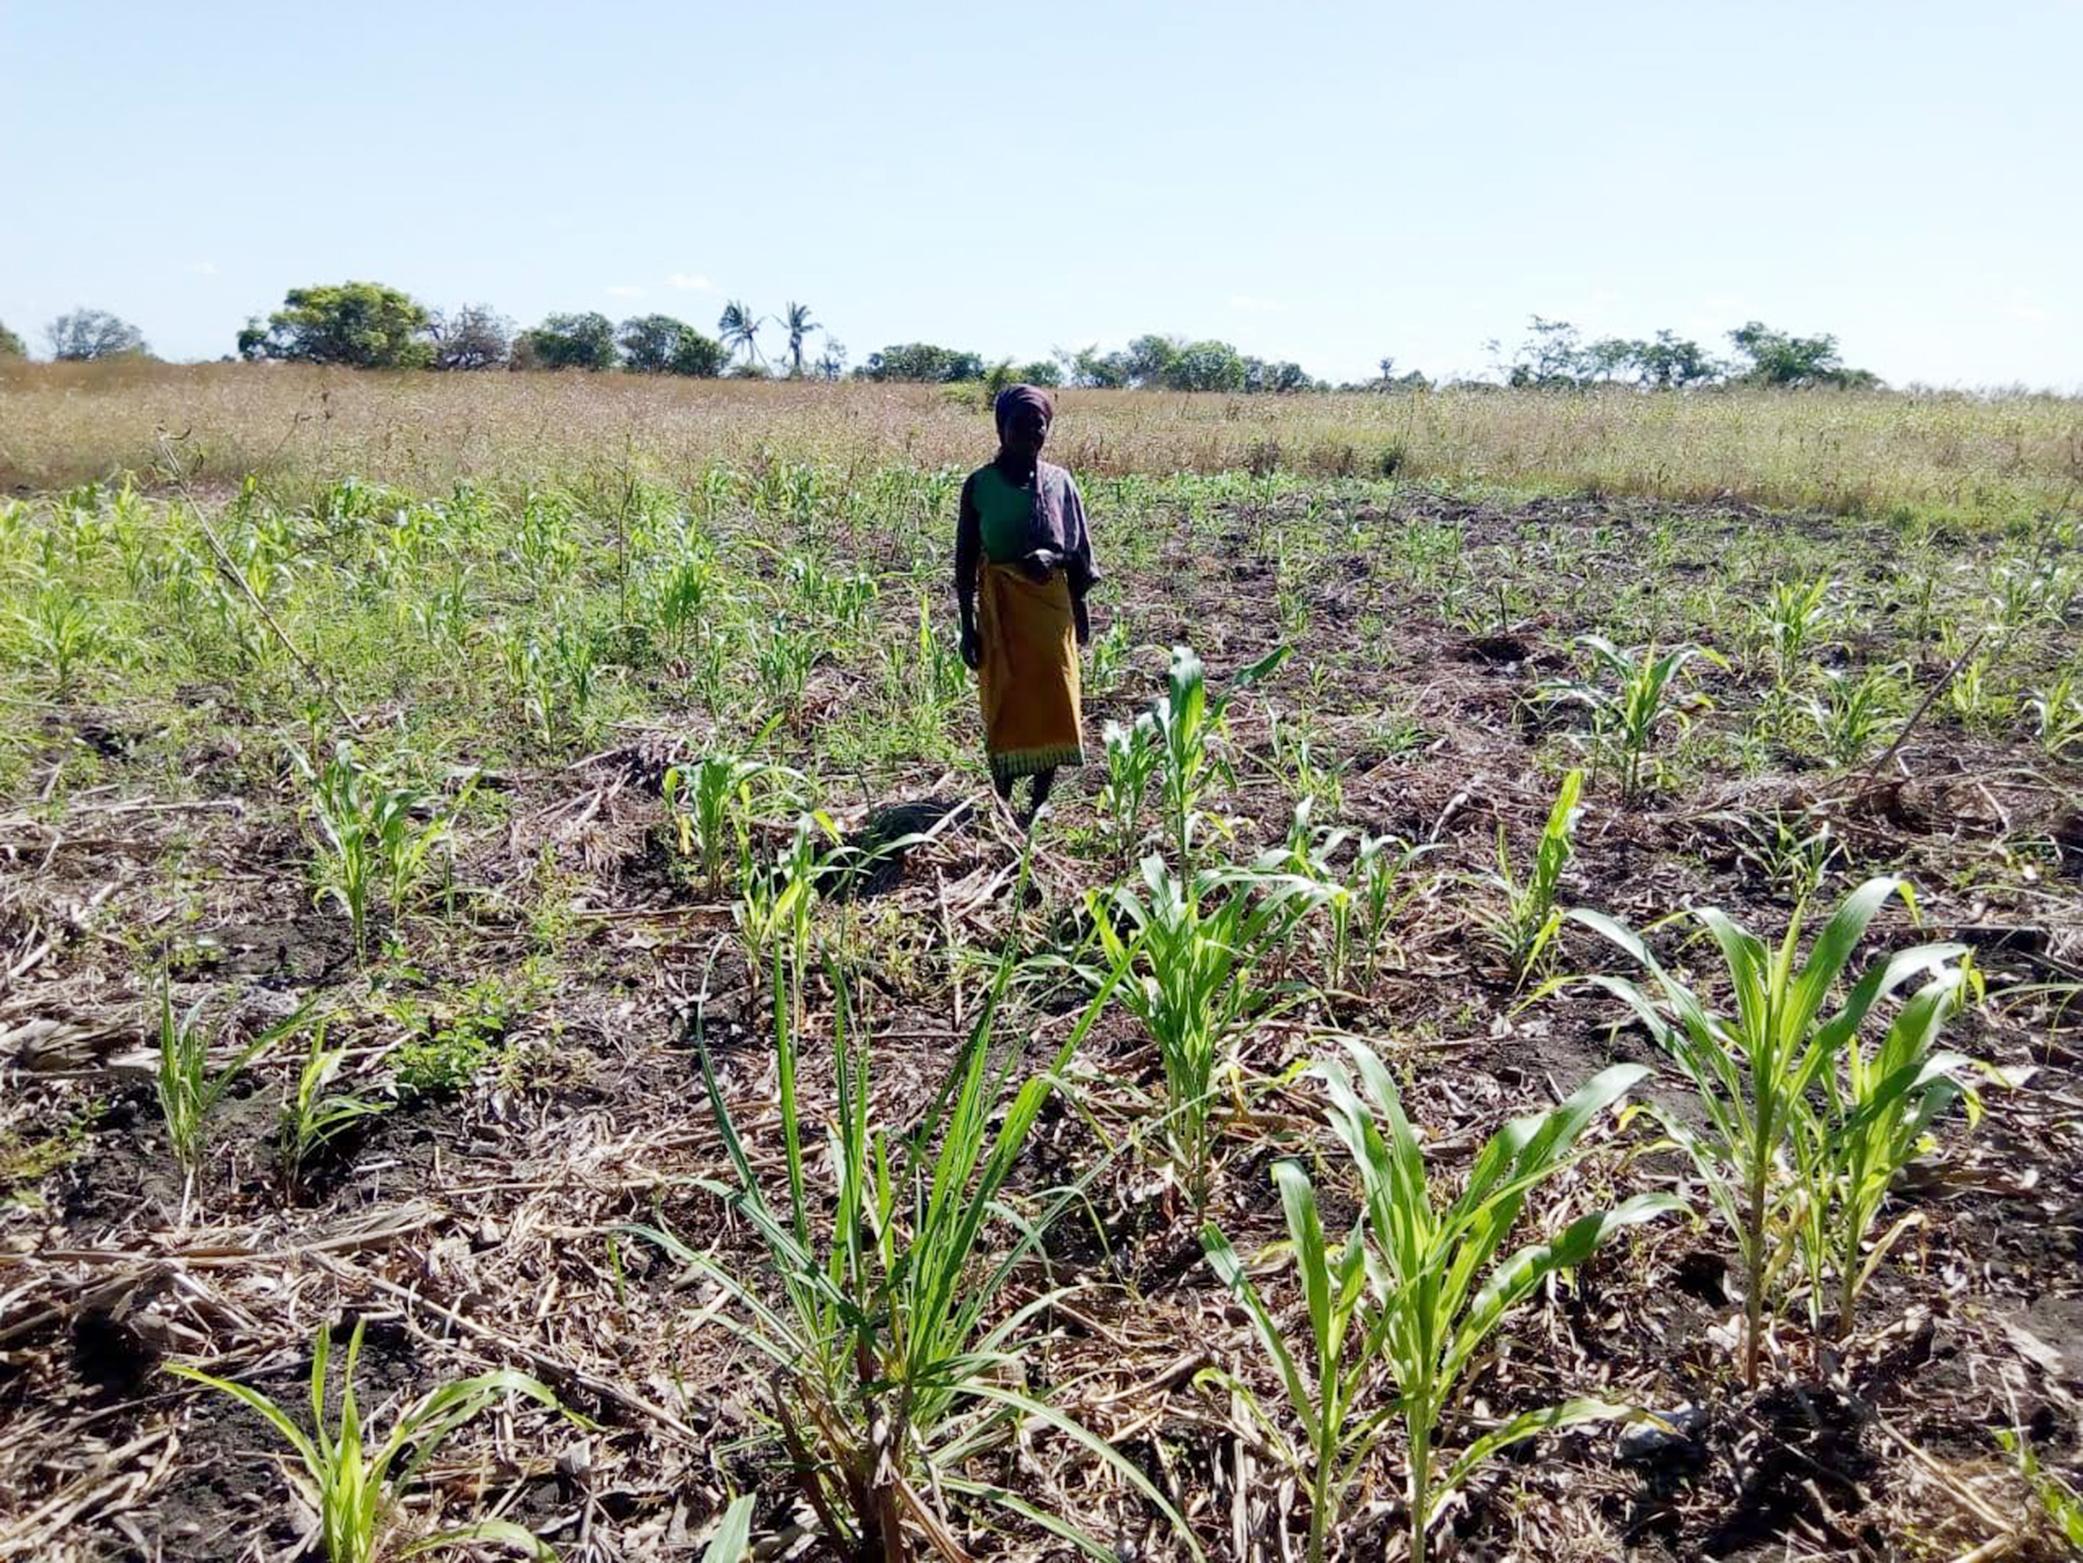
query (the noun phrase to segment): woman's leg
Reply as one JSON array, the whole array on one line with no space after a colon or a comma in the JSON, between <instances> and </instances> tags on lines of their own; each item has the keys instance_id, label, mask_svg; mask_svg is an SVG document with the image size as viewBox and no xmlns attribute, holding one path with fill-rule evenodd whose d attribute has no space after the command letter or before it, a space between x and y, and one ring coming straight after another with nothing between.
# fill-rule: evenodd
<instances>
[{"instance_id":1,"label":"woman's leg","mask_svg":"<svg viewBox=\"0 0 2083 1563\"><path fill-rule=\"evenodd\" d=\"M1050 796L1056 775L1054 767L1034 772L1028 818L1031 819L1037 815Z\"/></svg>"}]
</instances>

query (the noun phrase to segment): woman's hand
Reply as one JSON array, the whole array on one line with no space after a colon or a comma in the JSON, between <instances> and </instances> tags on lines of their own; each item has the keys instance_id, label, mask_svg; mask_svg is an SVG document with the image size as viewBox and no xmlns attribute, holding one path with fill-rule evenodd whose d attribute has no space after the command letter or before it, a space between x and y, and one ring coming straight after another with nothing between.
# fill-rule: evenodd
<instances>
[{"instance_id":1,"label":"woman's hand","mask_svg":"<svg viewBox=\"0 0 2083 1563\"><path fill-rule=\"evenodd\" d=\"M973 625L965 624L961 630L960 641L960 655L965 665L972 671L979 671L981 663L981 644L977 631Z\"/></svg>"}]
</instances>

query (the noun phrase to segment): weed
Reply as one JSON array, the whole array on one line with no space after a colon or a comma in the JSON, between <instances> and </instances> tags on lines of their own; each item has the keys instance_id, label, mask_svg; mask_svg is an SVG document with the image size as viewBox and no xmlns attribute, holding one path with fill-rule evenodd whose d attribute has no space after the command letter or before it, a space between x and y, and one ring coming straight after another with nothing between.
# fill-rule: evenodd
<instances>
[{"instance_id":1,"label":"weed","mask_svg":"<svg viewBox=\"0 0 2083 1563\"><path fill-rule=\"evenodd\" d=\"M1019 1333L1060 1294L1047 1292L987 1322L1017 1269L1077 1193L1065 1190L1019 1227L1009 1252L987 1256L983 1244L1020 1151L1064 1070L1105 1006L1107 989L1095 996L1047 1070L1025 1081L997 1116L1015 1050L992 1047L993 1028L1015 967L1010 951L1000 960L989 998L918 1128L903 1134L884 1127L873 1113L868 1033L853 1017L849 982L833 970L835 1090L828 1155L804 1134L797 1083L797 1030L788 963L776 952L772 1004L786 1194L770 1199L723 1094L705 1040L700 1043L703 1077L733 1177L702 1183L755 1232L781 1301L738 1265L690 1249L663 1228L632 1228L724 1292L727 1324L769 1363L774 1416L798 1486L837 1554L900 1561L910 1557L905 1518L939 1538L945 1525L916 1495L944 1490L1005 1502L1102 1559L1106 1549L962 1470L966 1460L1009 1443L1022 1420L1048 1425L1104 1461L1186 1529L1142 1472L1084 1429L1007 1382ZM833 1179L829 1236L821 1218L829 1197L812 1183L827 1166Z\"/></svg>"}]
</instances>

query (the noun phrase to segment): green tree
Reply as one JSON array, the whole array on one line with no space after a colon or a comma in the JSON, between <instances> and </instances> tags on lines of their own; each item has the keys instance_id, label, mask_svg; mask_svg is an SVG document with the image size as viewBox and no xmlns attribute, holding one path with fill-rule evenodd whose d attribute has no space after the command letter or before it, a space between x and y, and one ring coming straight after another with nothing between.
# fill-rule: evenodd
<instances>
[{"instance_id":1,"label":"green tree","mask_svg":"<svg viewBox=\"0 0 2083 1563\"><path fill-rule=\"evenodd\" d=\"M1041 387L1056 388L1062 384L1062 373L1060 367L1052 360L1036 360L1020 366L1014 371L1019 382Z\"/></svg>"},{"instance_id":2,"label":"green tree","mask_svg":"<svg viewBox=\"0 0 2083 1563\"><path fill-rule=\"evenodd\" d=\"M1146 334L1131 341L1126 349L1123 366L1127 384L1138 386L1154 386L1164 383L1167 370L1185 346L1177 339L1157 334Z\"/></svg>"},{"instance_id":3,"label":"green tree","mask_svg":"<svg viewBox=\"0 0 2083 1563\"><path fill-rule=\"evenodd\" d=\"M1129 385L1131 377L1127 355L1119 351L1101 354L1095 344L1067 355L1067 366L1072 384L1089 388L1118 389Z\"/></svg>"},{"instance_id":4,"label":"green tree","mask_svg":"<svg viewBox=\"0 0 2083 1563\"><path fill-rule=\"evenodd\" d=\"M712 378L721 374L725 361L725 352L720 342L688 326L682 332L667 366L669 372L686 377Z\"/></svg>"},{"instance_id":5,"label":"green tree","mask_svg":"<svg viewBox=\"0 0 2083 1563\"><path fill-rule=\"evenodd\" d=\"M1164 388L1181 391L1241 391L1245 385L1246 365L1235 348L1226 342L1207 340L1189 344L1178 351L1164 368L1161 378Z\"/></svg>"},{"instance_id":6,"label":"green tree","mask_svg":"<svg viewBox=\"0 0 2083 1563\"><path fill-rule=\"evenodd\" d=\"M792 376L801 377L803 373L803 343L808 330L819 329L819 323L813 319L808 306L791 301L787 304L780 322L787 332Z\"/></svg>"},{"instance_id":7,"label":"green tree","mask_svg":"<svg viewBox=\"0 0 2083 1563\"><path fill-rule=\"evenodd\" d=\"M1707 355L1696 341L1678 338L1670 330L1659 330L1654 340L1634 343L1634 362L1642 383L1654 389L1680 389L1717 380L1723 372L1723 366Z\"/></svg>"},{"instance_id":8,"label":"green tree","mask_svg":"<svg viewBox=\"0 0 2083 1563\"><path fill-rule=\"evenodd\" d=\"M26 357L26 349L20 337L0 322L0 359Z\"/></svg>"},{"instance_id":9,"label":"green tree","mask_svg":"<svg viewBox=\"0 0 2083 1563\"><path fill-rule=\"evenodd\" d=\"M62 361L85 361L103 358L146 355L150 349L138 327L106 311L81 308L60 316L51 322L46 333L55 359Z\"/></svg>"},{"instance_id":10,"label":"green tree","mask_svg":"<svg viewBox=\"0 0 2083 1563\"><path fill-rule=\"evenodd\" d=\"M678 319L660 313L624 320L618 333L625 368L633 372L657 374L714 375L721 368L721 346Z\"/></svg>"},{"instance_id":11,"label":"green tree","mask_svg":"<svg viewBox=\"0 0 2083 1563\"><path fill-rule=\"evenodd\" d=\"M427 328L433 347L430 367L446 371L471 371L504 367L511 351L512 323L485 304L468 304L454 311L434 311Z\"/></svg>"},{"instance_id":12,"label":"green tree","mask_svg":"<svg viewBox=\"0 0 2083 1563\"><path fill-rule=\"evenodd\" d=\"M1805 339L1769 328L1755 319L1728 333L1733 346L1749 362L1737 378L1744 383L1792 389L1820 386L1863 388L1879 385L1878 377L1867 371L1848 369L1839 355L1837 339L1830 334Z\"/></svg>"},{"instance_id":13,"label":"green tree","mask_svg":"<svg viewBox=\"0 0 2083 1563\"><path fill-rule=\"evenodd\" d=\"M1517 357L1505 367L1508 384L1521 388L1556 388L1582 384L1587 372L1587 353L1574 326L1566 321L1546 319L1537 315L1530 316L1530 336L1521 344Z\"/></svg>"},{"instance_id":14,"label":"green tree","mask_svg":"<svg viewBox=\"0 0 2083 1563\"><path fill-rule=\"evenodd\" d=\"M1311 389L1315 382L1299 364L1291 361L1267 361L1252 357L1242 359L1245 371L1242 389L1249 394L1286 394Z\"/></svg>"},{"instance_id":15,"label":"green tree","mask_svg":"<svg viewBox=\"0 0 2083 1563\"><path fill-rule=\"evenodd\" d=\"M745 352L748 363L764 363L757 348L757 337L763 322L744 302L733 300L727 303L719 319L718 329L720 338L729 356L734 358L741 349Z\"/></svg>"},{"instance_id":16,"label":"green tree","mask_svg":"<svg viewBox=\"0 0 2083 1563\"><path fill-rule=\"evenodd\" d=\"M817 373L827 381L836 381L844 374L848 355L844 344L827 333L824 339L824 347L817 363Z\"/></svg>"},{"instance_id":17,"label":"green tree","mask_svg":"<svg viewBox=\"0 0 2083 1563\"><path fill-rule=\"evenodd\" d=\"M866 378L878 381L905 381L927 383L949 383L983 379L986 369L979 354L954 350L929 344L895 344L870 355L862 371Z\"/></svg>"},{"instance_id":18,"label":"green tree","mask_svg":"<svg viewBox=\"0 0 2083 1563\"><path fill-rule=\"evenodd\" d=\"M576 369L599 371L614 368L617 359L616 326L605 316L596 312L551 314L538 326L522 334L516 343L515 360L517 367L553 370Z\"/></svg>"},{"instance_id":19,"label":"green tree","mask_svg":"<svg viewBox=\"0 0 2083 1563\"><path fill-rule=\"evenodd\" d=\"M433 321L427 309L401 290L368 281L290 289L285 295L283 308L269 316L265 327L255 318L238 334L238 352L246 359L273 359L366 368L407 368L428 366L435 358L435 344L425 337Z\"/></svg>"}]
</instances>

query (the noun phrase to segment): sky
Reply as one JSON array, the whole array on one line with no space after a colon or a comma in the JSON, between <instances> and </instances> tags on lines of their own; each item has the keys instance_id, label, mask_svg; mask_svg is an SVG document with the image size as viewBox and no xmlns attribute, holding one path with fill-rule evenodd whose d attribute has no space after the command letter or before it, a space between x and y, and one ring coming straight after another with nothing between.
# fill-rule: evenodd
<instances>
[{"instance_id":1,"label":"sky","mask_svg":"<svg viewBox=\"0 0 2083 1563\"><path fill-rule=\"evenodd\" d=\"M2082 0L1805 0L1408 4L1400 0L1059 4L546 3L0 0L0 319L40 351L46 322L76 305L116 311L168 358L216 358L291 286L352 279L390 282L437 308L482 300L524 326L555 310L675 314L710 332L726 298L771 315L802 301L858 362L884 344L920 340L1021 360L1152 331L1220 339L1333 379L1370 376L1383 356L1435 376L1484 373L1538 313L1600 336L1674 329L1719 351L1743 321L1838 338L1846 360L1896 383L2083 389Z\"/></svg>"}]
</instances>

